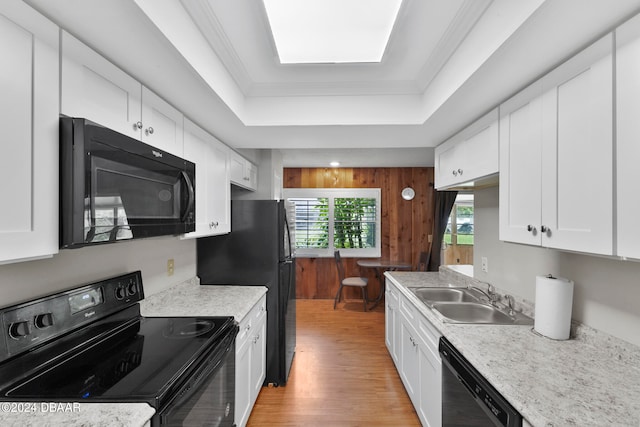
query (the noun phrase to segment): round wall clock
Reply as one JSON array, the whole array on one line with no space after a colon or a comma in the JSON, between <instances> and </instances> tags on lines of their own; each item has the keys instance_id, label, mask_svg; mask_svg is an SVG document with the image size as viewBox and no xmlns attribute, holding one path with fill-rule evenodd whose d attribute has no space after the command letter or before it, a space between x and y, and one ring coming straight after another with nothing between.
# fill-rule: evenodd
<instances>
[{"instance_id":1,"label":"round wall clock","mask_svg":"<svg viewBox=\"0 0 640 427\"><path fill-rule=\"evenodd\" d=\"M410 187L407 187L403 189L401 194L403 199L407 200L411 200L413 199L415 195L415 191Z\"/></svg>"}]
</instances>

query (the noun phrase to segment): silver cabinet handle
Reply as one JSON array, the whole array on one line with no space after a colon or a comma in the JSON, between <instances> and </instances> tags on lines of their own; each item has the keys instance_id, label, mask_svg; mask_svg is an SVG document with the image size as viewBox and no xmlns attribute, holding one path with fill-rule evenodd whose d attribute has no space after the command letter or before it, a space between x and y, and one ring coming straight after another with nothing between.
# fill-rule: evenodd
<instances>
[{"instance_id":1,"label":"silver cabinet handle","mask_svg":"<svg viewBox=\"0 0 640 427\"><path fill-rule=\"evenodd\" d=\"M142 129L143 125L141 121L137 121L133 126L134 130L138 129Z\"/></svg>"},{"instance_id":2,"label":"silver cabinet handle","mask_svg":"<svg viewBox=\"0 0 640 427\"><path fill-rule=\"evenodd\" d=\"M542 233L546 233L548 230L548 228L544 225L542 225L540 229L540 230Z\"/></svg>"},{"instance_id":3,"label":"silver cabinet handle","mask_svg":"<svg viewBox=\"0 0 640 427\"><path fill-rule=\"evenodd\" d=\"M531 225L527 225L527 231L531 232L535 232L536 231L536 227L535 227Z\"/></svg>"},{"instance_id":4,"label":"silver cabinet handle","mask_svg":"<svg viewBox=\"0 0 640 427\"><path fill-rule=\"evenodd\" d=\"M146 129L145 132L146 135L150 135L154 133L154 129L151 127L150 127Z\"/></svg>"},{"instance_id":5,"label":"silver cabinet handle","mask_svg":"<svg viewBox=\"0 0 640 427\"><path fill-rule=\"evenodd\" d=\"M463 174L463 170L462 169L458 169L457 171L459 175L462 175Z\"/></svg>"},{"instance_id":6,"label":"silver cabinet handle","mask_svg":"<svg viewBox=\"0 0 640 427\"><path fill-rule=\"evenodd\" d=\"M455 170L453 170L452 173L455 177L456 176L458 175L458 172Z\"/></svg>"}]
</instances>

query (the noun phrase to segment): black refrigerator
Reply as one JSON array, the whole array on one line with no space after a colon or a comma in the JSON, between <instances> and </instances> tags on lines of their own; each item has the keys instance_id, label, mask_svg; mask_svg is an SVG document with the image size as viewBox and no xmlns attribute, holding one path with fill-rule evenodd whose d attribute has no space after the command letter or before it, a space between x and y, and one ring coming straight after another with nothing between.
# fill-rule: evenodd
<instances>
[{"instance_id":1,"label":"black refrigerator","mask_svg":"<svg viewBox=\"0 0 640 427\"><path fill-rule=\"evenodd\" d=\"M293 249L294 236L293 221L289 221L288 217L293 218L291 205L285 201L267 200L231 200L231 230L229 234L198 239L197 244L197 272L202 285L224 285L265 286L269 289L266 296L267 310L266 378L264 384L284 385L288 378L295 351L296 339L296 302L295 259Z\"/></svg>"}]
</instances>

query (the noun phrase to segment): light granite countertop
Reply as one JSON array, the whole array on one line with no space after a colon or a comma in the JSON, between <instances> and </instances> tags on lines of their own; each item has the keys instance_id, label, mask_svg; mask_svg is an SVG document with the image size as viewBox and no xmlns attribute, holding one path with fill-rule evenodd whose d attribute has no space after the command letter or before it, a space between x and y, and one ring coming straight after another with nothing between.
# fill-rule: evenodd
<instances>
[{"instance_id":1,"label":"light granite countertop","mask_svg":"<svg viewBox=\"0 0 640 427\"><path fill-rule=\"evenodd\" d=\"M199 285L199 279L195 278L145 298L140 304L141 314L148 317L171 316L177 317L188 316L232 316L238 321L244 318L266 292L267 288L263 286L236 286L214 285Z\"/></svg>"},{"instance_id":2,"label":"light granite countertop","mask_svg":"<svg viewBox=\"0 0 640 427\"><path fill-rule=\"evenodd\" d=\"M440 317L418 299L408 288L423 286L448 286L455 283L465 286L474 280L457 275L452 272L388 272L384 275L398 286L403 295L413 302L420 311L521 414L532 426L640 426L640 348L631 344L585 326L578 325L571 340L557 341L535 334L530 326L475 325L443 323Z\"/></svg>"},{"instance_id":3,"label":"light granite countertop","mask_svg":"<svg viewBox=\"0 0 640 427\"><path fill-rule=\"evenodd\" d=\"M4 427L55 427L61 426L68 427L141 427L147 425L156 411L146 403L74 403L58 405L47 402L30 403L26 402L0 402L0 424Z\"/></svg>"},{"instance_id":4,"label":"light granite countertop","mask_svg":"<svg viewBox=\"0 0 640 427\"><path fill-rule=\"evenodd\" d=\"M268 290L264 286L226 286L220 285L200 286L198 279L194 278L147 297L140 304L141 315L150 317L215 316L232 316L238 321L245 317L253 307ZM145 426L156 411L146 403L72 403L70 408L50 408L47 401L43 403L15 402L0 402L0 426L53 426L78 427L82 426L127 427Z\"/></svg>"}]
</instances>

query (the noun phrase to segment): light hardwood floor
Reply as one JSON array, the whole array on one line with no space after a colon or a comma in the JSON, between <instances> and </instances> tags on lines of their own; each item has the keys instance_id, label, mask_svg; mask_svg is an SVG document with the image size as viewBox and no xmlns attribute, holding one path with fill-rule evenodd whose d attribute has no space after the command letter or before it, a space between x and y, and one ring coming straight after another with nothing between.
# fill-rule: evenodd
<instances>
[{"instance_id":1,"label":"light hardwood floor","mask_svg":"<svg viewBox=\"0 0 640 427\"><path fill-rule=\"evenodd\" d=\"M261 390L247 425L252 427L279 426L419 426L420 422L400 379L384 343L384 304L380 304L373 312L362 312L362 302L356 300L340 303L334 312L332 300L297 300L297 346L290 376L286 386L265 388Z\"/></svg>"}]
</instances>

